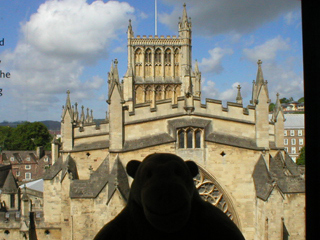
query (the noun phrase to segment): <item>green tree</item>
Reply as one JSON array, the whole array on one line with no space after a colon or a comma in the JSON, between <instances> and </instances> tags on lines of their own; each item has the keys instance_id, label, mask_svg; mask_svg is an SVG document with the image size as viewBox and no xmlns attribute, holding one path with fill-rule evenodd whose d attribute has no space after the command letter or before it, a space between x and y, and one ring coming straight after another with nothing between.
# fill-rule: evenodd
<instances>
[{"instance_id":1,"label":"green tree","mask_svg":"<svg viewBox=\"0 0 320 240\"><path fill-rule=\"evenodd\" d=\"M275 105L274 103L270 103L269 106L269 112L273 112Z\"/></svg>"},{"instance_id":2,"label":"green tree","mask_svg":"<svg viewBox=\"0 0 320 240\"><path fill-rule=\"evenodd\" d=\"M50 143L52 138L46 126L43 124L39 122L35 122L31 123L30 122L26 122L24 123L19 125L15 128L14 129L11 136L10 137L10 146L8 146L8 150L34 150L38 146L44 146L48 151L50 148Z\"/></svg>"},{"instance_id":3,"label":"green tree","mask_svg":"<svg viewBox=\"0 0 320 240\"><path fill-rule=\"evenodd\" d=\"M8 126L0 126L0 146L1 150L7 150L7 146L9 146L11 144L10 141L13 130L13 128Z\"/></svg>"},{"instance_id":4,"label":"green tree","mask_svg":"<svg viewBox=\"0 0 320 240\"><path fill-rule=\"evenodd\" d=\"M304 103L304 97L302 97L297 101L300 103Z\"/></svg>"},{"instance_id":5,"label":"green tree","mask_svg":"<svg viewBox=\"0 0 320 240\"><path fill-rule=\"evenodd\" d=\"M298 165L305 165L305 146L301 148L299 157L298 158L296 162Z\"/></svg>"},{"instance_id":6,"label":"green tree","mask_svg":"<svg viewBox=\"0 0 320 240\"><path fill-rule=\"evenodd\" d=\"M293 97L288 98L290 99L285 98L281 98L280 101L280 103L289 103L293 101L294 101Z\"/></svg>"}]
</instances>

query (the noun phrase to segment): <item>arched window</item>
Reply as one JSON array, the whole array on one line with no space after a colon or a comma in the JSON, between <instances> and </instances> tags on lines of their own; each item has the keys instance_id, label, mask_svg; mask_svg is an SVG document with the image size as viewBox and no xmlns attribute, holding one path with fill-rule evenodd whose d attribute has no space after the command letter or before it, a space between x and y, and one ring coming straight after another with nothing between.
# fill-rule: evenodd
<instances>
[{"instance_id":1,"label":"arched window","mask_svg":"<svg viewBox=\"0 0 320 240\"><path fill-rule=\"evenodd\" d=\"M142 52L140 48L138 48L135 52L135 63L141 63L141 59L142 60L141 58L142 54L141 56Z\"/></svg>"},{"instance_id":2,"label":"arched window","mask_svg":"<svg viewBox=\"0 0 320 240\"><path fill-rule=\"evenodd\" d=\"M158 48L155 52L155 63L157 64L161 64L161 50Z\"/></svg>"},{"instance_id":3,"label":"arched window","mask_svg":"<svg viewBox=\"0 0 320 240\"><path fill-rule=\"evenodd\" d=\"M201 131L200 130L196 130L195 133L195 148L201 148Z\"/></svg>"},{"instance_id":4,"label":"arched window","mask_svg":"<svg viewBox=\"0 0 320 240\"><path fill-rule=\"evenodd\" d=\"M179 59L180 61L179 57L180 59L179 49L177 48L174 52L174 76L177 76L175 77L179 76L180 73L179 68Z\"/></svg>"},{"instance_id":5,"label":"arched window","mask_svg":"<svg viewBox=\"0 0 320 240\"><path fill-rule=\"evenodd\" d=\"M203 129L201 128L188 127L186 128L178 129L178 133L177 131L178 137L178 148L202 148L203 144L202 143L202 139Z\"/></svg>"},{"instance_id":6,"label":"arched window","mask_svg":"<svg viewBox=\"0 0 320 240\"><path fill-rule=\"evenodd\" d=\"M185 132L182 130L180 130L178 134L178 138L179 148L184 148L185 144L184 142L185 140Z\"/></svg>"},{"instance_id":7,"label":"arched window","mask_svg":"<svg viewBox=\"0 0 320 240\"><path fill-rule=\"evenodd\" d=\"M192 147L193 143L192 145L193 141L193 130L192 129L188 129L187 132L187 148L192 148L193 146Z\"/></svg>"},{"instance_id":8,"label":"arched window","mask_svg":"<svg viewBox=\"0 0 320 240\"><path fill-rule=\"evenodd\" d=\"M145 63L147 63L151 64L151 50L149 49L147 49L145 53Z\"/></svg>"},{"instance_id":9,"label":"arched window","mask_svg":"<svg viewBox=\"0 0 320 240\"><path fill-rule=\"evenodd\" d=\"M152 60L152 56L151 49L148 48L145 52L145 77L149 77L152 76L152 66L151 68Z\"/></svg>"},{"instance_id":10,"label":"arched window","mask_svg":"<svg viewBox=\"0 0 320 240\"><path fill-rule=\"evenodd\" d=\"M170 65L171 63L171 50L169 49L168 48L165 52L165 63L166 65Z\"/></svg>"}]
</instances>

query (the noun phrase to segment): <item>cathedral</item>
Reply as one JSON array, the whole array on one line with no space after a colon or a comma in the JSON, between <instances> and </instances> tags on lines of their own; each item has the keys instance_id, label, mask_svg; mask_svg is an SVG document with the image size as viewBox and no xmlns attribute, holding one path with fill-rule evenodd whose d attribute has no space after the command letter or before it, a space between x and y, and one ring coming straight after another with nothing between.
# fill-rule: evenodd
<instances>
[{"instance_id":1,"label":"cathedral","mask_svg":"<svg viewBox=\"0 0 320 240\"><path fill-rule=\"evenodd\" d=\"M278 96L274 112L269 119L269 100L268 83L263 78L262 61L258 60L256 78L252 87L252 99L249 106L243 106L240 85L235 102L227 102L226 108L222 105L222 101L214 99L201 100L201 74L197 62L192 65L192 25L184 4L182 15L178 24L178 36L135 36L130 19L127 31L127 48L128 53L127 70L123 79L119 79L118 64L125 64L114 59L108 74L108 112L104 120L98 124L94 122L92 111L71 103L72 95L68 90L61 120L61 142L52 142L52 157L53 165L47 170L44 180L43 211L35 221L36 234L38 239L68 240L73 239L93 239L102 226L114 218L126 204L132 180L125 172L125 166L131 159L142 160L148 155L157 152L173 153L186 160L192 160L197 163L200 173L194 180L195 185L203 199L220 208L239 228L247 240L305 239L305 183L298 170L297 166L284 150L284 116ZM202 229L202 231L211 231L214 238L214 229Z\"/></svg>"}]
</instances>

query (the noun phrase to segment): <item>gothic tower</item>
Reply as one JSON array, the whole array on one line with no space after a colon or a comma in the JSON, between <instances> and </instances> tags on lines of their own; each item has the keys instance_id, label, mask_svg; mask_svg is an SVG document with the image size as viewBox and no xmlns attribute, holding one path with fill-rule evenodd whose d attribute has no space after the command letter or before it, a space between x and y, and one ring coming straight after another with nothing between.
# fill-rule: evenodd
<instances>
[{"instance_id":1,"label":"gothic tower","mask_svg":"<svg viewBox=\"0 0 320 240\"><path fill-rule=\"evenodd\" d=\"M179 22L179 36L148 36L143 35L142 37L138 35L135 38L130 20L127 32L128 44L128 62L127 71L123 81L123 88L124 100L129 108L129 112L134 110L133 104L142 104L149 103L152 107L156 107L155 102L160 100L171 99L173 104L177 103L177 98L186 94L200 97L201 93L201 75L196 62L195 70L192 72L191 43L191 19L187 17L186 5L184 5L182 17Z\"/></svg>"}]
</instances>

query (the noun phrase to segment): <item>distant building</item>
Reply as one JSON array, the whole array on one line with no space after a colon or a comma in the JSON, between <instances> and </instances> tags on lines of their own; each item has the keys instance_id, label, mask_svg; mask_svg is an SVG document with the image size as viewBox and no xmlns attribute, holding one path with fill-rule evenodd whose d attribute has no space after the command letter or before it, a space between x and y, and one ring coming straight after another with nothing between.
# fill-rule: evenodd
<instances>
[{"instance_id":1,"label":"distant building","mask_svg":"<svg viewBox=\"0 0 320 240\"><path fill-rule=\"evenodd\" d=\"M17 240L20 239L37 240L35 228L35 222L42 217L43 197L43 180L39 180L33 183L26 183L23 187L19 187L17 181L12 173L11 165L0 165L0 170L0 239L13 239ZM41 182L42 184L42 193L41 190Z\"/></svg>"},{"instance_id":2,"label":"distant building","mask_svg":"<svg viewBox=\"0 0 320 240\"><path fill-rule=\"evenodd\" d=\"M304 119L305 115L303 114L285 114L285 118L286 120L284 124L284 146L285 150L294 161L299 157L300 151L303 146L305 146L305 121Z\"/></svg>"},{"instance_id":3,"label":"distant building","mask_svg":"<svg viewBox=\"0 0 320 240\"><path fill-rule=\"evenodd\" d=\"M296 101L293 101L289 103L282 103L281 105L284 113L291 113L304 112L304 103L300 103Z\"/></svg>"},{"instance_id":4,"label":"distant building","mask_svg":"<svg viewBox=\"0 0 320 240\"><path fill-rule=\"evenodd\" d=\"M15 178L20 182L26 182L42 178L46 168L48 168L51 164L51 151L45 151L42 147L38 147L36 151L16 151L12 150L12 151L6 150L8 151L2 151L0 155L0 164L8 165L12 165L12 172Z\"/></svg>"}]
</instances>

